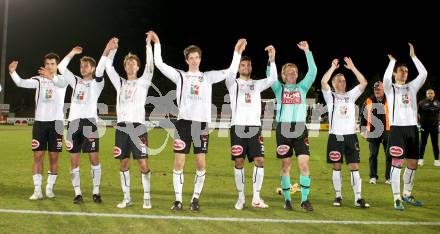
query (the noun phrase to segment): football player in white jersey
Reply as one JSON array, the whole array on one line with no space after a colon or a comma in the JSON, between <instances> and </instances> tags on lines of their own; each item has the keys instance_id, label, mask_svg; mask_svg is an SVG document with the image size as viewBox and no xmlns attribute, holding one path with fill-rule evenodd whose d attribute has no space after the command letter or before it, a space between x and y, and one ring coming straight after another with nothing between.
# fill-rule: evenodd
<instances>
[{"instance_id":1,"label":"football player in white jersey","mask_svg":"<svg viewBox=\"0 0 440 234\"><path fill-rule=\"evenodd\" d=\"M270 87L278 79L275 61L275 50L273 46L269 46L264 50L268 51L270 66L270 73L268 77L264 79L256 80L251 79L252 65L251 58L246 56L241 57L239 68L239 77L237 80L235 75L226 78L226 85L230 95L232 114L230 134L231 136L231 159L234 160L234 170L235 182L239 197L235 205L236 210L242 210L245 204L244 183L245 179L244 162L247 156L249 162L254 162L253 179L253 193L252 206L256 208L265 208L269 207L260 196L260 191L262 186L264 175L264 146L261 124L261 97L260 93Z\"/></svg>"},{"instance_id":2,"label":"football player in white jersey","mask_svg":"<svg viewBox=\"0 0 440 234\"><path fill-rule=\"evenodd\" d=\"M32 169L34 186L34 193L30 196L29 200L38 200L43 198L43 194L41 189L43 177L42 175L43 169L43 162L45 151L48 151L49 161L49 168L46 189L46 197L51 198L55 197L53 190L54 184L56 183L58 166L58 158L59 154L62 150L62 140L64 116L63 111L64 99L66 88L57 87L52 80L54 77L58 77L57 72L57 66L60 59L58 54L50 53L44 56L44 66L39 69L40 76L35 76L29 79L23 79L15 72L19 61L14 61L9 64L9 72L15 84L19 87L31 89L36 89L35 96L35 120L32 132L32 150L34 153Z\"/></svg>"},{"instance_id":3,"label":"football player in white jersey","mask_svg":"<svg viewBox=\"0 0 440 234\"><path fill-rule=\"evenodd\" d=\"M101 166L99 160L99 139L97 127L97 122L98 118L97 111L97 102L104 85L103 75L105 67L105 60L103 57L97 66L95 60L89 56L85 56L80 59L80 67L81 77L74 75L67 67L69 63L74 56L82 53L83 49L77 46L72 49L60 63L57 68L63 76L58 79L57 77L53 79L55 85L62 87L70 85L73 90L72 92L70 108L68 120L68 129L66 141L66 148L71 155L71 178L75 193L73 201L76 205L83 202L80 184L80 157L81 151L89 154L89 158L91 165L91 170L93 186L92 198L94 202L101 203L102 201L99 189L101 177Z\"/></svg>"},{"instance_id":4,"label":"football player in white jersey","mask_svg":"<svg viewBox=\"0 0 440 234\"><path fill-rule=\"evenodd\" d=\"M205 179L205 157L208 150L208 133L209 129L208 125L211 120L211 101L212 85L223 80L228 76L237 74L241 54L240 50L246 42L243 38L237 42L234 53L233 60L230 67L224 70L216 71L201 72L199 68L201 60L202 52L198 46L192 45L188 47L184 50L184 54L185 60L188 65L188 71L178 70L164 63L161 54L161 46L159 38L154 32L151 32L154 45L155 63L156 67L168 78L176 84L176 94L179 111L176 127L175 139L173 145L175 156L173 175L173 183L176 199L171 208L173 211L182 211L182 193L184 180L183 171L185 161L185 157L189 152L192 144L193 144L196 163L196 171L193 197L192 195L190 210L195 211L200 211L199 198L202 191Z\"/></svg>"},{"instance_id":5,"label":"football player in white jersey","mask_svg":"<svg viewBox=\"0 0 440 234\"><path fill-rule=\"evenodd\" d=\"M144 192L144 196L143 209L152 209L150 190L150 185L151 173L148 164L148 151L147 153L148 141L145 117L145 106L148 90L151 84L154 66L153 61L153 53L151 45L151 35L147 35L146 40L146 62L144 71L141 77L137 78L137 74L141 66L140 59L134 54L130 53L126 55L123 62L127 78L123 78L118 74L113 66L113 61L118 45L118 38L111 38L102 56L107 60L105 69L117 93L116 102L117 108L117 121L114 152L114 158L120 160L120 177L121 187L124 194L124 199L116 206L119 208L125 208L131 206L129 161L131 153L138 162L141 174L141 180Z\"/></svg>"},{"instance_id":6,"label":"football player in white jersey","mask_svg":"<svg viewBox=\"0 0 440 234\"><path fill-rule=\"evenodd\" d=\"M361 179L359 171L360 155L360 151L358 139L356 133L356 107L355 102L365 89L367 85L367 81L363 75L359 72L349 57L345 57L344 60L346 68L352 71L358 80L359 84L346 93L346 81L345 77L341 72L332 77L333 72L339 67L339 59L334 59L329 69L324 75L321 81L321 87L324 98L327 104L327 108L329 113L329 135L327 147L327 163L332 164L333 168L333 174L332 178L336 196L333 205L339 208L342 204L342 183L341 168L344 158L351 172L351 184L355 195L354 206L361 208L368 208L369 204L361 197ZM332 92L328 82L332 78L332 86L336 92Z\"/></svg>"},{"instance_id":7,"label":"football player in white jersey","mask_svg":"<svg viewBox=\"0 0 440 234\"><path fill-rule=\"evenodd\" d=\"M417 92L423 85L427 77L427 71L415 54L413 45L409 43L409 54L417 69L418 75L415 79L408 83L406 83L408 76L408 67L404 64L396 64L396 60L392 55L388 55L390 61L383 78L383 84L386 97L388 101L388 107L390 127L390 134L388 142L387 151L392 158L392 164L390 176L392 188L394 204L394 208L398 210L404 210L402 202L416 206L423 206L422 202L416 200L412 194L414 183L415 174L419 157L419 140L417 124ZM400 188L400 181L401 169L406 159L407 164L403 177L404 184L403 193L403 198L401 197ZM394 75L395 83L391 82Z\"/></svg>"}]
</instances>

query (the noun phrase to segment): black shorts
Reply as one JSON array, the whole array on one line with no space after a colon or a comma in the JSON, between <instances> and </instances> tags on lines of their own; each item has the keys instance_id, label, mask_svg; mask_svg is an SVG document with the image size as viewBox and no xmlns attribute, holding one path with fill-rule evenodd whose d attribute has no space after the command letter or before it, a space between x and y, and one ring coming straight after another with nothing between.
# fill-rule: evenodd
<instances>
[{"instance_id":1,"label":"black shorts","mask_svg":"<svg viewBox=\"0 0 440 234\"><path fill-rule=\"evenodd\" d=\"M207 122L192 121L180 119L175 123L176 130L173 145L174 152L177 153L188 154L190 150L191 143L193 144L194 150L194 154L204 153L205 155L208 151L209 135L209 131Z\"/></svg>"},{"instance_id":2,"label":"black shorts","mask_svg":"<svg viewBox=\"0 0 440 234\"><path fill-rule=\"evenodd\" d=\"M358 139L356 134L342 135L329 134L328 142L327 147L327 163L343 163L343 156L344 156L347 164L352 163L360 163L360 151Z\"/></svg>"},{"instance_id":3,"label":"black shorts","mask_svg":"<svg viewBox=\"0 0 440 234\"><path fill-rule=\"evenodd\" d=\"M69 153L81 153L81 149L83 153L99 152L99 137L97 125L96 121L93 117L89 119L76 119L68 123L68 128L66 140L65 144L67 149Z\"/></svg>"},{"instance_id":4,"label":"black shorts","mask_svg":"<svg viewBox=\"0 0 440 234\"><path fill-rule=\"evenodd\" d=\"M234 160L237 158L243 158L248 157L248 161L253 162L255 157L264 157L264 143L263 136L261 136L261 130L262 130L261 126L231 126L230 132L231 140L231 159Z\"/></svg>"},{"instance_id":5,"label":"black shorts","mask_svg":"<svg viewBox=\"0 0 440 234\"><path fill-rule=\"evenodd\" d=\"M134 159L146 159L148 156L148 145L147 130L146 125L139 123L134 123L122 122L117 124L115 137L114 158L119 159L129 158L132 153Z\"/></svg>"},{"instance_id":6,"label":"black shorts","mask_svg":"<svg viewBox=\"0 0 440 234\"><path fill-rule=\"evenodd\" d=\"M56 120L54 121L35 121L33 126L32 133L32 150L35 151L62 152L62 142L64 125L63 122L64 121Z\"/></svg>"},{"instance_id":7,"label":"black shorts","mask_svg":"<svg viewBox=\"0 0 440 234\"><path fill-rule=\"evenodd\" d=\"M296 156L303 155L310 155L309 148L308 131L305 123L287 122L281 122L277 124L276 132L277 152L277 158L281 159L283 158L287 158L292 156L294 151Z\"/></svg>"},{"instance_id":8,"label":"black shorts","mask_svg":"<svg viewBox=\"0 0 440 234\"><path fill-rule=\"evenodd\" d=\"M417 126L391 126L388 142L387 154L393 158L404 159L404 158L411 159L419 159L419 141L418 130Z\"/></svg>"}]
</instances>

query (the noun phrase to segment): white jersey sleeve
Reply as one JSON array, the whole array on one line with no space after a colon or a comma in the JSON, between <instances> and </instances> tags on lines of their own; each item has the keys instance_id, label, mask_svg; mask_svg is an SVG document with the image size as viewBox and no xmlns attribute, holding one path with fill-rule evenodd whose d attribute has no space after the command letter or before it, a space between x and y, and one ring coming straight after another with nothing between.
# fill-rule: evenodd
<instances>
[{"instance_id":1,"label":"white jersey sleeve","mask_svg":"<svg viewBox=\"0 0 440 234\"><path fill-rule=\"evenodd\" d=\"M154 62L157 68L168 78L173 82L176 84L180 83L180 75L178 71L174 68L164 63L162 59L161 52L161 45L157 43L155 44L154 45L154 54L155 54L154 58Z\"/></svg>"},{"instance_id":2,"label":"white jersey sleeve","mask_svg":"<svg viewBox=\"0 0 440 234\"><path fill-rule=\"evenodd\" d=\"M33 77L29 79L23 79L14 71L11 75L12 78L15 84L19 87L23 88L34 89L38 87L38 80L37 76Z\"/></svg>"},{"instance_id":3,"label":"white jersey sleeve","mask_svg":"<svg viewBox=\"0 0 440 234\"><path fill-rule=\"evenodd\" d=\"M347 93L350 98L353 102L357 102L356 101L360 96L362 93L361 88L360 90L360 85L358 85L356 86Z\"/></svg>"},{"instance_id":4,"label":"white jersey sleeve","mask_svg":"<svg viewBox=\"0 0 440 234\"><path fill-rule=\"evenodd\" d=\"M105 66L108 58L104 56L102 56L99 61L95 71L95 76L99 78L99 77L103 77L105 69Z\"/></svg>"},{"instance_id":5,"label":"white jersey sleeve","mask_svg":"<svg viewBox=\"0 0 440 234\"><path fill-rule=\"evenodd\" d=\"M53 81L55 86L62 88L67 87L67 85L70 85L73 89L74 87L76 82L76 78L75 76L67 67L70 61L71 60L67 57L65 57L58 65L58 69L62 76L58 76L54 77Z\"/></svg>"},{"instance_id":6,"label":"white jersey sleeve","mask_svg":"<svg viewBox=\"0 0 440 234\"><path fill-rule=\"evenodd\" d=\"M121 79L119 75L116 71L113 65L114 56L115 56L117 50L115 49L113 50L111 50L108 58L107 59L105 66L105 70L107 73L111 82L117 91L120 90L121 86Z\"/></svg>"},{"instance_id":7,"label":"white jersey sleeve","mask_svg":"<svg viewBox=\"0 0 440 234\"><path fill-rule=\"evenodd\" d=\"M150 86L153 75L154 70L153 53L151 45L147 45L146 48L146 62L144 72L142 76L138 79L143 85L147 85Z\"/></svg>"},{"instance_id":8,"label":"white jersey sleeve","mask_svg":"<svg viewBox=\"0 0 440 234\"><path fill-rule=\"evenodd\" d=\"M393 71L396 61L391 59L386 70L384 74L383 81L384 91L386 92L390 92L392 89L392 79Z\"/></svg>"},{"instance_id":9,"label":"white jersey sleeve","mask_svg":"<svg viewBox=\"0 0 440 234\"><path fill-rule=\"evenodd\" d=\"M230 67L227 69L216 71L211 71L205 72L205 74L208 80L208 82L212 84L220 82L224 80L229 77L235 76L238 72L241 55L234 51L234 53L232 61Z\"/></svg>"},{"instance_id":10,"label":"white jersey sleeve","mask_svg":"<svg viewBox=\"0 0 440 234\"><path fill-rule=\"evenodd\" d=\"M261 80L257 80L256 83L257 89L261 92L272 86L273 83L278 80L278 77L277 70L275 62L271 62L270 65L270 72L269 77L266 78Z\"/></svg>"},{"instance_id":11,"label":"white jersey sleeve","mask_svg":"<svg viewBox=\"0 0 440 234\"><path fill-rule=\"evenodd\" d=\"M417 90L417 91L422 87L426 80L427 76L427 71L426 69L417 57L413 56L412 59L416 67L419 74L418 75L415 79L408 83L409 86L415 90Z\"/></svg>"}]
</instances>

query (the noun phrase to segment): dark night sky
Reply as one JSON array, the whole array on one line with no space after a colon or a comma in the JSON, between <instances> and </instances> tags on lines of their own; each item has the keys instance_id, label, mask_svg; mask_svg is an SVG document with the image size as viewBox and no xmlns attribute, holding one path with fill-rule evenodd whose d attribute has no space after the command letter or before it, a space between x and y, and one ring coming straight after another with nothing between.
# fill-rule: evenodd
<instances>
[{"instance_id":1,"label":"dark night sky","mask_svg":"<svg viewBox=\"0 0 440 234\"><path fill-rule=\"evenodd\" d=\"M440 51L440 34L439 26L438 13L432 12L434 8L418 1L411 5L401 2L394 6L387 6L370 1L360 1L344 3L340 1L327 3L292 1L265 1L265 5L242 1L229 4L223 1L206 1L202 4L187 1L119 0L100 1L96 0L10 0L7 49L7 65L13 59L19 60L18 73L26 78L35 75L44 55L52 50L62 57L75 45L81 45L84 49L84 54L92 56L98 60L107 41L114 35L120 38L120 48L115 60L117 70L123 75L122 62L123 56L130 51L140 55L141 60L145 61L144 42L144 33L150 29L157 32L161 40L164 61L175 68L187 69L182 52L185 47L191 44L199 45L203 51L201 71L227 68L231 62L233 49L237 40L242 37L247 38L248 44L245 53L253 58L253 73L256 78L263 77L267 55L263 49L266 45L273 44L277 50L276 62L279 69L286 62L295 62L304 73L307 68L304 54L295 46L299 40L307 40L314 54L318 69L316 88L320 88L319 81L334 57L351 56L355 64L371 83L381 78L388 63L387 53L392 53L396 58L409 64L410 76L414 78L415 68L409 59L407 41L413 42L418 57L427 68L429 75L425 87L435 87L439 92L440 83L439 79L440 69L437 57ZM6 78L5 103L11 103L12 108L22 105L33 106L33 91L16 88L8 75ZM162 77L157 68L152 82L165 92L175 88L172 82ZM99 101L109 104L115 104L115 91L108 81ZM213 102L220 102L226 92L224 83L214 85ZM79 74L78 56L69 67L74 73ZM355 79L346 69L340 71L347 75L348 81ZM3 19L4 0L0 0L1 19ZM273 95L269 89L263 96L269 98ZM66 94L66 102L71 97Z\"/></svg>"}]
</instances>

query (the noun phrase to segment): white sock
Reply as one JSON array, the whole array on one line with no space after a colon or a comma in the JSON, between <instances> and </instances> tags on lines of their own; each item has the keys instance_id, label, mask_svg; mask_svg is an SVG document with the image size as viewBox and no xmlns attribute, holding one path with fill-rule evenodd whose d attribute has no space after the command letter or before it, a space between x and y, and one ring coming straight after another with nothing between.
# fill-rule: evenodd
<instances>
[{"instance_id":1,"label":"white sock","mask_svg":"<svg viewBox=\"0 0 440 234\"><path fill-rule=\"evenodd\" d=\"M195 198L199 199L201 193L204 185L205 180L205 176L206 172L205 170L200 170L202 171L197 170L196 173L194 183L194 190L193 197L191 198Z\"/></svg>"},{"instance_id":2,"label":"white sock","mask_svg":"<svg viewBox=\"0 0 440 234\"><path fill-rule=\"evenodd\" d=\"M355 197L355 201L358 201L356 200L361 199L361 180L360 175L358 170L354 170L352 171L351 172L351 183Z\"/></svg>"},{"instance_id":3,"label":"white sock","mask_svg":"<svg viewBox=\"0 0 440 234\"><path fill-rule=\"evenodd\" d=\"M257 201L261 199L260 196L260 191L262 186L264 175L264 167L260 167L254 166L253 173L253 201Z\"/></svg>"},{"instance_id":4,"label":"white sock","mask_svg":"<svg viewBox=\"0 0 440 234\"><path fill-rule=\"evenodd\" d=\"M142 177L142 182L144 193L144 200L149 199L150 199L150 188L151 172L149 171L146 173L141 173Z\"/></svg>"},{"instance_id":5,"label":"white sock","mask_svg":"<svg viewBox=\"0 0 440 234\"><path fill-rule=\"evenodd\" d=\"M244 168L238 169L234 167L235 183L239 197L240 200L245 200L244 187L245 173Z\"/></svg>"},{"instance_id":6,"label":"white sock","mask_svg":"<svg viewBox=\"0 0 440 234\"><path fill-rule=\"evenodd\" d=\"M120 177L121 187L124 194L124 200L127 201L131 201L130 190L130 174L129 170L125 171L120 171Z\"/></svg>"},{"instance_id":7,"label":"white sock","mask_svg":"<svg viewBox=\"0 0 440 234\"><path fill-rule=\"evenodd\" d=\"M336 194L336 197L341 197L342 199L342 190L341 192L342 186L342 181L341 170L334 170L333 168L333 173L332 177L334 189Z\"/></svg>"},{"instance_id":8,"label":"white sock","mask_svg":"<svg viewBox=\"0 0 440 234\"><path fill-rule=\"evenodd\" d=\"M71 178L72 184L74 188L75 194L75 196L83 194L81 193L80 184L80 168L78 167L71 170Z\"/></svg>"},{"instance_id":9,"label":"white sock","mask_svg":"<svg viewBox=\"0 0 440 234\"><path fill-rule=\"evenodd\" d=\"M179 171L173 170L173 185L175 193L176 201L178 201L182 202L182 192L183 188L184 178L183 170Z\"/></svg>"},{"instance_id":10,"label":"white sock","mask_svg":"<svg viewBox=\"0 0 440 234\"><path fill-rule=\"evenodd\" d=\"M406 196L411 196L411 193L414 185L414 181L416 170L414 169L405 168L405 169L403 177L404 184L403 195Z\"/></svg>"},{"instance_id":11,"label":"white sock","mask_svg":"<svg viewBox=\"0 0 440 234\"><path fill-rule=\"evenodd\" d=\"M33 176L34 188L34 192L41 192L41 187L43 178L41 174L34 174Z\"/></svg>"},{"instance_id":12,"label":"white sock","mask_svg":"<svg viewBox=\"0 0 440 234\"><path fill-rule=\"evenodd\" d=\"M48 170L48 175L46 189L53 190L53 188L56 182L57 176L58 175L53 173L49 171Z\"/></svg>"},{"instance_id":13,"label":"white sock","mask_svg":"<svg viewBox=\"0 0 440 234\"><path fill-rule=\"evenodd\" d=\"M92 165L91 168L91 172L93 183L93 194L98 194L100 193L100 189L101 173L101 165L99 164L95 166Z\"/></svg>"},{"instance_id":14,"label":"white sock","mask_svg":"<svg viewBox=\"0 0 440 234\"><path fill-rule=\"evenodd\" d=\"M400 180L401 168L399 168L392 166L391 169L390 177L391 181L391 185L393 194L393 199L395 200L399 200L401 199L400 192Z\"/></svg>"}]
</instances>

